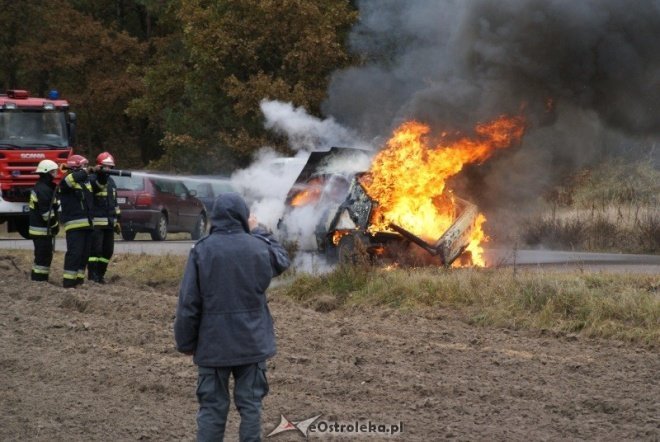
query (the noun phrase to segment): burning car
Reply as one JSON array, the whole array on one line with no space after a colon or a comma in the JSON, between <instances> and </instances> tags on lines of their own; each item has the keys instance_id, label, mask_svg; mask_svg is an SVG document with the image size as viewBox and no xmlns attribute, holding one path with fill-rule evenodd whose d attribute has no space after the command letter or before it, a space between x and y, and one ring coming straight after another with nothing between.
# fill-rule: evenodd
<instances>
[{"instance_id":1,"label":"burning car","mask_svg":"<svg viewBox=\"0 0 660 442\"><path fill-rule=\"evenodd\" d=\"M495 151L512 146L519 142L524 132L525 122L522 117L503 115L489 122L476 125L472 136L444 131L433 135L430 127L413 120L402 124L377 154L362 150L336 147L324 152L313 152L287 195L285 214L280 224L287 238L296 240L300 250L315 250L340 260L353 259L361 250L371 257L393 258L397 262L401 261L401 250L407 257L420 251L437 263L448 267L460 257L469 258L465 264L484 266L481 244L487 239L482 228L486 219L474 204L455 195L447 186L448 179L460 173L466 164L480 164L492 156Z\"/></svg>"},{"instance_id":2,"label":"burning car","mask_svg":"<svg viewBox=\"0 0 660 442\"><path fill-rule=\"evenodd\" d=\"M332 168L333 164L364 164L363 158L368 156L368 152L355 149L335 147L326 152L312 152L286 199L286 211L280 225L288 238L296 238L301 250L321 252L331 259L343 262L356 260L359 253L363 253L372 258L400 260L402 251L409 253L411 246L416 245L428 254L430 258L435 257L438 264L449 266L465 251L470 242L472 231L477 224L479 213L476 206L468 201L456 198L456 210L453 223L439 239L430 242L394 223L389 223L386 228L374 229L374 222L380 215L378 201L370 197L366 189L372 177L369 171L349 171ZM312 224L295 220L315 220Z\"/></svg>"}]
</instances>

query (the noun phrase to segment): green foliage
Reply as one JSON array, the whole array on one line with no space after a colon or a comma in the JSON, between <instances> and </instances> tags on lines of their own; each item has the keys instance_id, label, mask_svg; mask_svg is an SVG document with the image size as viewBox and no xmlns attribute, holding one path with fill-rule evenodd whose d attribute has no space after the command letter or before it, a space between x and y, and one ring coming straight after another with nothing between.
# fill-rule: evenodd
<instances>
[{"instance_id":1,"label":"green foliage","mask_svg":"<svg viewBox=\"0 0 660 442\"><path fill-rule=\"evenodd\" d=\"M343 40L358 14L350 1L318 0L303 2L296 0L225 0L210 2L198 0L101 0L93 2L81 0L24 0L20 2L4 0L0 9L3 31L0 35L0 85L3 89L22 88L43 96L50 88L58 88L78 115L78 152L92 157L103 150L112 151L123 168L142 168L147 164L153 169L208 173L227 172L246 162L255 150L267 144L286 151L283 140L263 130L259 102L265 98L285 100L318 113L331 72L349 63Z\"/></svg>"},{"instance_id":2,"label":"green foliage","mask_svg":"<svg viewBox=\"0 0 660 442\"><path fill-rule=\"evenodd\" d=\"M40 1L27 0L22 2L5 1L0 9L0 17L4 27L1 34L0 57L4 60L0 72L0 79L3 89L14 87L28 89L34 94L44 96L51 87L60 90L62 96L70 101L72 110L78 114L78 152L88 155L95 155L104 149L114 153L122 166L139 163L139 151L136 147L140 134L139 126L124 117L124 111L130 99L136 95L140 89L139 78L127 70L129 64L138 62L143 58L145 47L126 33L103 27L101 23L75 9L65 0Z\"/></svg>"},{"instance_id":3,"label":"green foliage","mask_svg":"<svg viewBox=\"0 0 660 442\"><path fill-rule=\"evenodd\" d=\"M164 155L161 160L152 163L151 167L191 172L209 172L228 171L247 160L255 150L265 144L268 134L263 130L259 102L265 98L289 101L317 112L324 95L330 73L349 62L343 46L345 33L356 18L356 13L350 3L329 0L297 1L228 0L213 2L197 0L182 0L172 3L163 15L172 26L172 32L154 45L156 62L144 69L145 94L133 100L129 108L130 115L148 118L151 125L166 134L162 144ZM206 153L197 158L197 164L190 163L187 152L191 147Z\"/></svg>"},{"instance_id":4,"label":"green foliage","mask_svg":"<svg viewBox=\"0 0 660 442\"><path fill-rule=\"evenodd\" d=\"M78 11L90 16L95 20L101 22L105 28L117 29L137 38L141 41L145 41L166 31L166 27L160 25L160 18L166 9L168 3L161 0L95 0L91 2L87 0L69 0L70 4Z\"/></svg>"}]
</instances>

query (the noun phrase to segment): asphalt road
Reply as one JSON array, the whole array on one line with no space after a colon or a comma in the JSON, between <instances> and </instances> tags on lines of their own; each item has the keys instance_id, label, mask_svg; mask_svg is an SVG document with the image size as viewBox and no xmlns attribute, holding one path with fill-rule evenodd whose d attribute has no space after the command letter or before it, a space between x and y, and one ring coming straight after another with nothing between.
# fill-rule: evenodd
<instances>
[{"instance_id":1,"label":"asphalt road","mask_svg":"<svg viewBox=\"0 0 660 442\"><path fill-rule=\"evenodd\" d=\"M502 249L485 249L485 259L488 266L505 266L542 267L546 269L562 269L567 267L589 270L604 270L622 272L632 272L655 273L660 275L660 255L645 255L606 253L591 253L567 251L533 250L517 250L500 248ZM117 240L115 244L115 253L146 254L161 254L188 255L194 241L186 240L157 242L149 240L141 240L129 241ZM0 239L0 249L33 249L32 241L20 239ZM65 239L57 239L56 249L61 251L66 249Z\"/></svg>"}]
</instances>

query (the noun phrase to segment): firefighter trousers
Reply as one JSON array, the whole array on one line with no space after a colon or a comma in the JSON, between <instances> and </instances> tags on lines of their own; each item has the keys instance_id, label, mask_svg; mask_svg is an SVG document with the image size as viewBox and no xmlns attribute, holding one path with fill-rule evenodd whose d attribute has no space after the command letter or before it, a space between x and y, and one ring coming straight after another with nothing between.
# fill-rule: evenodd
<instances>
[{"instance_id":1,"label":"firefighter trousers","mask_svg":"<svg viewBox=\"0 0 660 442\"><path fill-rule=\"evenodd\" d=\"M85 270L89 256L91 247L91 242L93 230L91 229L80 229L70 230L66 232L67 249L64 260L63 287L74 287L84 282Z\"/></svg>"},{"instance_id":2,"label":"firefighter trousers","mask_svg":"<svg viewBox=\"0 0 660 442\"><path fill-rule=\"evenodd\" d=\"M90 256L88 260L88 279L101 283L105 282L104 277L109 263L114 251L114 231L111 227L102 229L94 229L92 236L92 242Z\"/></svg>"},{"instance_id":3,"label":"firefighter trousers","mask_svg":"<svg viewBox=\"0 0 660 442\"><path fill-rule=\"evenodd\" d=\"M34 260L31 272L31 279L34 281L47 281L49 276L50 267L53 256L53 237L49 235L37 236L32 237L34 248Z\"/></svg>"}]
</instances>

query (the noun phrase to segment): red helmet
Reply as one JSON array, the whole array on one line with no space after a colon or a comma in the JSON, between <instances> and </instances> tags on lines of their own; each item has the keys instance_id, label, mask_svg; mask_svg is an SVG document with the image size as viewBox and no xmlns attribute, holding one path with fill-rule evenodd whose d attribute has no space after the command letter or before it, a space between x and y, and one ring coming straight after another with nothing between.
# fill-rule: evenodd
<instances>
[{"instance_id":1,"label":"red helmet","mask_svg":"<svg viewBox=\"0 0 660 442\"><path fill-rule=\"evenodd\" d=\"M85 167L89 164L88 160L84 157L80 155L72 155L67 159L66 166L71 169L77 169Z\"/></svg>"},{"instance_id":2,"label":"red helmet","mask_svg":"<svg viewBox=\"0 0 660 442\"><path fill-rule=\"evenodd\" d=\"M113 156L108 152L103 152L98 155L96 159L97 165L114 167L115 166L115 162Z\"/></svg>"}]
</instances>

